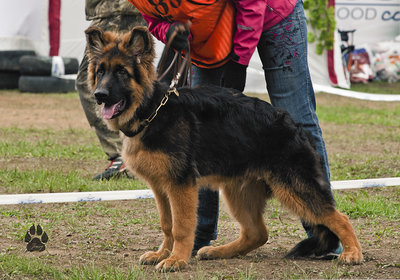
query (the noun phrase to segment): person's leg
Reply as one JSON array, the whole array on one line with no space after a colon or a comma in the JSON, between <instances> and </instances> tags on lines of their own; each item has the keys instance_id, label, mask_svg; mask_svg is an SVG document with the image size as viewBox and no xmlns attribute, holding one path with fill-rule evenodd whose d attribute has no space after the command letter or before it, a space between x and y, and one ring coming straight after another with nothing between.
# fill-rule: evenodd
<instances>
[{"instance_id":1,"label":"person's leg","mask_svg":"<svg viewBox=\"0 0 400 280\"><path fill-rule=\"evenodd\" d=\"M211 85L220 86L223 69L223 67L215 68L211 69L201 68L194 66L192 68L193 72L192 81L192 86L201 85Z\"/></svg>"},{"instance_id":2,"label":"person's leg","mask_svg":"<svg viewBox=\"0 0 400 280\"><path fill-rule=\"evenodd\" d=\"M316 105L315 96L308 66L307 55L307 29L302 0L299 0L292 14L278 24L262 34L258 47L258 52L262 61L268 91L272 105L287 110L295 121L301 124L303 128L309 131L315 140L317 151L321 157L321 162L326 177L330 181L330 173L328 159L322 133L316 113ZM310 227L302 220L303 227L309 236L310 234Z\"/></svg>"},{"instance_id":3,"label":"person's leg","mask_svg":"<svg viewBox=\"0 0 400 280\"><path fill-rule=\"evenodd\" d=\"M210 241L217 239L217 231L219 208L219 195L218 191L214 191L207 189L200 189L198 197L199 201L197 212L197 224L196 228L194 245L193 249L193 253L196 253L202 247L210 245Z\"/></svg>"},{"instance_id":4,"label":"person's leg","mask_svg":"<svg viewBox=\"0 0 400 280\"><path fill-rule=\"evenodd\" d=\"M318 153L320 154L326 177L330 180L330 174L327 153L316 113L316 107L315 96L308 67L307 56L307 28L302 1L299 0L292 14L278 24L262 34L258 47L258 51L263 64L268 91L272 105L282 108L288 111L294 120L302 125L306 130L310 131L314 138Z\"/></svg>"},{"instance_id":5,"label":"person's leg","mask_svg":"<svg viewBox=\"0 0 400 280\"><path fill-rule=\"evenodd\" d=\"M217 237L217 229L219 209L219 195L218 191L214 191L207 189L199 189L199 201L197 215L198 220L197 223L193 253L195 253L201 248L209 245L211 240L215 240ZM202 85L209 85L211 84L219 86L222 73L222 68L212 69L204 69L193 66L193 75L192 86Z\"/></svg>"}]
</instances>

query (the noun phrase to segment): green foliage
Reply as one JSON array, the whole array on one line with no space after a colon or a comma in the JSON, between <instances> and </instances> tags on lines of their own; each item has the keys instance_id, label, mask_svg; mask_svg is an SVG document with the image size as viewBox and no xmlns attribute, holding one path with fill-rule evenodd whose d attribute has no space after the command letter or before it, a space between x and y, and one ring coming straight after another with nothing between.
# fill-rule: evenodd
<instances>
[{"instance_id":1,"label":"green foliage","mask_svg":"<svg viewBox=\"0 0 400 280\"><path fill-rule=\"evenodd\" d=\"M316 50L317 54L322 54L324 50L331 50L333 47L334 37L334 33L336 25L334 11L334 7L327 7L327 0L304 0L304 8L307 12L307 17L308 22L312 30L308 34L308 38L309 42L316 42Z\"/></svg>"}]
</instances>

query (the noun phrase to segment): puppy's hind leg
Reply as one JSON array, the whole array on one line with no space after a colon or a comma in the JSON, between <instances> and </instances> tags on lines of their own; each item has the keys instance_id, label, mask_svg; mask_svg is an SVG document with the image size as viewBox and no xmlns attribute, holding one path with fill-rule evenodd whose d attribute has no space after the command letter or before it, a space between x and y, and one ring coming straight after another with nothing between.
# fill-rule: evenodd
<instances>
[{"instance_id":1,"label":"puppy's hind leg","mask_svg":"<svg viewBox=\"0 0 400 280\"><path fill-rule=\"evenodd\" d=\"M245 255L249 252L261 246L267 242L268 238L268 232L262 215L264 210L267 193L267 187L264 182L254 180L242 183L236 181L228 186L222 186L222 192L226 202L233 217L240 223L241 227L240 237L232 242L225 245L215 247L211 246L204 247L199 250L197 256L201 259L230 258L239 255Z\"/></svg>"},{"instance_id":2,"label":"puppy's hind leg","mask_svg":"<svg viewBox=\"0 0 400 280\"><path fill-rule=\"evenodd\" d=\"M330 191L329 181L314 178L306 180L305 178L296 177L292 176L285 177L285 181L276 177L270 178L269 183L271 189L275 197L284 205L305 220L313 229L313 236L301 242L288 253L287 257L304 257L323 252L332 248L339 239L343 246L344 252L339 256L339 260L346 263L360 263L363 259L360 245L347 216L335 209L334 205L334 201Z\"/></svg>"}]
</instances>

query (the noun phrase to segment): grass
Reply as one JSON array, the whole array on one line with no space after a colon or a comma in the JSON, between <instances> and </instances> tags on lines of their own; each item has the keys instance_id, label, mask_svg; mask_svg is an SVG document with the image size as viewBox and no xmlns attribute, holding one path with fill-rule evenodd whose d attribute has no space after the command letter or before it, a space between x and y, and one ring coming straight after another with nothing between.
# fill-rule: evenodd
<instances>
[{"instance_id":1,"label":"grass","mask_svg":"<svg viewBox=\"0 0 400 280\"><path fill-rule=\"evenodd\" d=\"M4 158L26 159L32 161L48 159L52 161L64 160L77 163L83 160L96 160L105 157L92 130L70 129L63 131L57 131L49 129L0 128L0 156ZM79 191L86 191L145 188L143 184L126 180L121 180L118 185L111 183L105 183L99 184L91 180L91 176L75 170L65 171L49 170L47 166L43 169L24 170L4 168L0 170L0 192L9 193ZM376 135L372 133L364 137L383 137L382 141L400 141L400 135L391 127L398 127L400 123L400 107L376 109L362 107L358 105L347 104L340 106L330 106L322 105L318 106L318 113L321 123L372 125L388 128L383 134ZM386 162L392 167L394 162L400 161L400 154L387 153L376 156L345 154L338 154L330 156L331 172L334 180L373 178L387 175L400 176L399 168L387 167ZM72 98L70 94L62 98ZM383 162L378 166L376 162Z\"/></svg>"},{"instance_id":2,"label":"grass","mask_svg":"<svg viewBox=\"0 0 400 280\"><path fill-rule=\"evenodd\" d=\"M400 177L400 171L397 167L397 163L400 162L400 155L391 153L390 154L375 156L366 156L351 154L344 155L338 154L330 156L329 161L332 180L351 180L375 178L396 177Z\"/></svg>"},{"instance_id":3,"label":"grass","mask_svg":"<svg viewBox=\"0 0 400 280\"><path fill-rule=\"evenodd\" d=\"M97 159L103 157L103 153L92 130L72 129L57 131L50 129L22 129L14 127L12 128L0 128L0 135L2 140L0 143L0 156L5 157L40 157L58 159L68 159L72 160L91 159Z\"/></svg>"},{"instance_id":4,"label":"grass","mask_svg":"<svg viewBox=\"0 0 400 280\"><path fill-rule=\"evenodd\" d=\"M400 177L400 170L397 163L400 162L400 153L395 151L399 149L400 135L399 131L400 123L400 103L379 103L376 105L361 101L352 101L341 104L340 99L330 99L340 103L338 104L326 102L317 105L317 112L320 122L329 128L324 131L325 139L332 143L328 148L329 163L331 170L331 180L344 180L389 177ZM342 129L334 134L330 134L329 127L334 126ZM333 152L329 153L329 148L333 148ZM340 145L341 149L335 148Z\"/></svg>"},{"instance_id":5,"label":"grass","mask_svg":"<svg viewBox=\"0 0 400 280\"><path fill-rule=\"evenodd\" d=\"M360 83L354 83L352 84L350 89L354 91L364 92L369 93L373 93L392 94L400 94L399 90L400 86L400 82L394 83L390 83L379 81L375 81L366 84Z\"/></svg>"},{"instance_id":6,"label":"grass","mask_svg":"<svg viewBox=\"0 0 400 280\"><path fill-rule=\"evenodd\" d=\"M42 129L0 128L0 134L2 141L0 141L0 157L5 158L10 158L24 162L30 162L29 166L34 166L34 168L29 167L28 169L12 168L7 167L0 169L0 193L19 193L89 191L143 189L147 186L138 180L131 180L123 178L116 184L112 181L97 182L92 180L92 174L85 173L83 168L77 169L76 166L84 166L86 162L101 159L104 155L92 130L70 129L61 131L57 131L50 129ZM70 164L70 170L59 170L60 160ZM44 167L34 165L35 162L43 162ZM54 168L48 165L54 162Z\"/></svg>"},{"instance_id":7,"label":"grass","mask_svg":"<svg viewBox=\"0 0 400 280\"><path fill-rule=\"evenodd\" d=\"M47 265L39 257L38 259L26 257L22 257L11 254L12 255L7 256L0 254L0 272L8 279L19 279L24 278L27 276L34 277L38 279L48 279L71 280L94 279L109 280L138 280L146 278L147 279L159 279L158 275L154 272L147 272L143 266L132 266L126 272L117 267L108 267L101 269L94 264L87 266L77 267L66 269L60 269L56 267ZM152 278L148 277L153 274ZM169 277L164 278L169 280Z\"/></svg>"},{"instance_id":8,"label":"grass","mask_svg":"<svg viewBox=\"0 0 400 280\"><path fill-rule=\"evenodd\" d=\"M390 188L388 189L376 189L374 195L371 195L363 189L344 193L336 192L336 201L338 209L346 213L351 218L356 219L362 217L368 217L373 220L374 218L383 217L389 221L392 220L400 220L400 190L395 188L393 192ZM387 199L387 195L384 193L389 191L391 191L391 199Z\"/></svg>"},{"instance_id":9,"label":"grass","mask_svg":"<svg viewBox=\"0 0 400 280\"><path fill-rule=\"evenodd\" d=\"M119 267L109 266L100 268L95 264L65 269L59 269L55 267L46 265L39 259L34 259L26 257L20 257L13 255L6 257L0 254L0 270L7 279L25 279L26 276L35 277L42 279L69 280L96 279L94 280L141 280L146 279L185 280L187 279L173 274L160 274L156 272L149 267L138 265L133 265L125 269ZM237 277L227 277L220 273L216 272L211 276L199 275L194 279L205 280L232 279L243 280L251 280L260 279L261 275L254 273L251 268L242 270L238 270Z\"/></svg>"},{"instance_id":10,"label":"grass","mask_svg":"<svg viewBox=\"0 0 400 280\"><path fill-rule=\"evenodd\" d=\"M78 245L81 249L86 264L78 265L61 265L53 264L52 260L57 256L39 254L22 256L18 254L17 248L9 247L6 252L0 253L0 273L8 279L25 279L29 278L52 279L188 279L183 276L171 274L160 274L153 271L152 267L137 265L138 259L129 259L129 267L114 265L98 266L95 262L94 252L102 251L113 251L130 247L135 241L127 232L131 232L133 228L142 228L150 225L159 231L158 216L154 211L150 212L146 210L149 204L155 205L153 200L134 201L132 207L115 208L109 203L78 203L62 204L51 211L44 211L46 205L40 205L33 207L27 205L16 208L0 207L0 217L2 221L13 220L12 224L8 221L5 232L3 227L0 231L0 235L22 241L27 228L33 223L41 221L45 223L45 229L49 236L54 238L59 234L58 229L63 227L69 236L80 236L84 240L92 240L96 245L94 251L86 252L86 243L82 242ZM372 195L363 190L348 192L336 191L337 205L340 210L345 212L353 219L368 217L371 223L363 225L363 231L371 230L374 234L377 241L387 237L400 238L400 234L397 228L390 226L391 221L400 221L400 188L395 188L394 194L388 189L381 189ZM296 237L305 235L297 223L282 216L282 210L276 201L272 201L268 207L266 213L272 213L267 219L272 240L288 236ZM199 263L196 275L193 279L262 279L262 275L250 266L245 268L237 268L232 272L235 276L229 276L224 272L216 270L210 274ZM302 279L313 278L316 269L304 268L293 261L293 267L289 270L275 276L281 279ZM321 272L318 278L325 279L352 277L354 272L349 266L341 266L333 262L328 269ZM108 220L107 227L109 231L115 231L112 238L97 235L99 231L97 219L102 217ZM138 231L135 235L140 236L142 231ZM379 222L375 221L375 217L379 217ZM225 231L221 226L220 231ZM223 237L221 242L226 242Z\"/></svg>"},{"instance_id":11,"label":"grass","mask_svg":"<svg viewBox=\"0 0 400 280\"><path fill-rule=\"evenodd\" d=\"M153 243L154 235L147 237L146 232L160 232L159 221L154 200L139 200L126 203L91 202L60 204L55 206L39 205L28 205L0 207L0 237L0 279L113 279L259 279L265 276L256 269L257 256L245 260L247 267L236 267L227 271L222 261L215 268L201 262L191 265L196 274L156 274L152 267L137 265L138 261L133 249L136 244L146 244L148 238ZM23 129L16 127L8 128L0 127L0 157L4 162L13 161L22 163L10 168L7 164L2 164L0 170L0 193L57 192L138 189L147 188L142 182L125 179L116 181L92 182L93 173L76 167L105 157L92 130L72 129L59 131L48 129ZM354 146L382 146L386 143L395 146L400 142L400 106L367 107L353 102L343 102L336 104L322 104L318 106L319 119L323 124L349 127L348 134L328 135L328 141L345 143L349 149L340 149L329 155L333 181L337 180L400 176L400 155L388 149L382 149L369 154L357 152ZM338 208L356 222L355 228L358 234L362 233L364 243L375 247L387 239L393 241L393 246L399 246L400 234L398 228L400 217L400 187L334 192ZM80 256L70 256L67 263L60 260L58 253L29 255L22 253L15 244L22 244L26 230L34 223L40 223L62 252L78 251ZM291 279L318 278L326 279L339 278L363 278L350 266L342 266L335 262L328 263L325 270L315 267L303 267L295 262L288 262L286 271L277 271L274 277ZM271 201L265 215L272 241L279 238L296 239L303 238L305 234L297 218L289 218L276 201ZM220 231L231 230L237 227L230 219L225 211L221 209L220 220ZM225 243L233 236L221 234L216 244ZM66 100L77 99L76 94L54 95ZM130 260L118 259L118 252L127 252ZM355 133L351 130L366 127L365 133ZM382 262L382 266L392 265L396 269L399 264L392 260L393 264ZM287 250L278 246L276 251ZM263 255L262 260L271 261Z\"/></svg>"},{"instance_id":12,"label":"grass","mask_svg":"<svg viewBox=\"0 0 400 280\"><path fill-rule=\"evenodd\" d=\"M394 126L400 126L400 105L392 109L385 108L381 109L371 108L366 108L359 105L329 106L319 105L317 108L318 119L319 118L321 122L330 122L338 124L354 124L371 125Z\"/></svg>"},{"instance_id":13,"label":"grass","mask_svg":"<svg viewBox=\"0 0 400 280\"><path fill-rule=\"evenodd\" d=\"M91 177L82 176L78 171L74 170L67 172L60 172L56 170L53 171L46 169L26 170L10 169L0 169L0 193L14 193L59 192L70 192L77 191L81 192L94 191L129 190L144 189L148 187L142 182L138 180L133 180L126 178L121 178L116 185L114 180L97 182L98 181L93 181Z\"/></svg>"}]
</instances>

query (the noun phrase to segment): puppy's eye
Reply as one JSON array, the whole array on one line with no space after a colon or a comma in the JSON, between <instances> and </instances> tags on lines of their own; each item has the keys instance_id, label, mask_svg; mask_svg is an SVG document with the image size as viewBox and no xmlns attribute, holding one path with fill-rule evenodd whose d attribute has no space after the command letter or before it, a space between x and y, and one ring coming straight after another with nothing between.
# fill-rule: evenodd
<instances>
[{"instance_id":1,"label":"puppy's eye","mask_svg":"<svg viewBox=\"0 0 400 280\"><path fill-rule=\"evenodd\" d=\"M97 76L99 76L99 77L104 75L104 69L103 68L99 68L97 71Z\"/></svg>"},{"instance_id":2,"label":"puppy's eye","mask_svg":"<svg viewBox=\"0 0 400 280\"><path fill-rule=\"evenodd\" d=\"M122 68L120 68L119 70L118 68L117 74L121 76L125 76L129 74L128 73L126 69Z\"/></svg>"}]
</instances>

